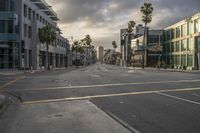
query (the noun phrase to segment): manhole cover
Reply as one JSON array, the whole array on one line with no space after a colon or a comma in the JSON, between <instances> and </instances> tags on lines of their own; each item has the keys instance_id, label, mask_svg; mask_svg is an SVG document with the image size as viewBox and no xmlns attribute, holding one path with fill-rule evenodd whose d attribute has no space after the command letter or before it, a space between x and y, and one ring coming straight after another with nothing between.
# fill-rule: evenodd
<instances>
[{"instance_id":1,"label":"manhole cover","mask_svg":"<svg viewBox=\"0 0 200 133\"><path fill-rule=\"evenodd\" d=\"M63 115L61 114L58 114L54 115L54 117L63 117Z\"/></svg>"}]
</instances>

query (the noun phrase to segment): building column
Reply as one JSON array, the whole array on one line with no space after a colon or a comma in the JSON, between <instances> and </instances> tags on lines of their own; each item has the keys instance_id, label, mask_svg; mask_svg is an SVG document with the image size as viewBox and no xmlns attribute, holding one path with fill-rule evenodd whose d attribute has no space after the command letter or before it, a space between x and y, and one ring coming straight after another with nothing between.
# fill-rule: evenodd
<instances>
[{"instance_id":1,"label":"building column","mask_svg":"<svg viewBox=\"0 0 200 133\"><path fill-rule=\"evenodd\" d=\"M61 61L60 57L61 59L60 54L58 54L58 68L62 67L60 65L62 64L60 63Z\"/></svg>"},{"instance_id":2,"label":"building column","mask_svg":"<svg viewBox=\"0 0 200 133\"><path fill-rule=\"evenodd\" d=\"M52 68L55 68L56 66L56 58L55 53L52 53Z\"/></svg>"},{"instance_id":3,"label":"building column","mask_svg":"<svg viewBox=\"0 0 200 133\"><path fill-rule=\"evenodd\" d=\"M44 65L47 70L48 66L48 64L47 61L48 63L47 57L49 56L47 52L45 50L45 64Z\"/></svg>"},{"instance_id":4,"label":"building column","mask_svg":"<svg viewBox=\"0 0 200 133\"><path fill-rule=\"evenodd\" d=\"M62 67L65 67L65 55L63 55L62 62L63 62L62 65L63 63Z\"/></svg>"}]
</instances>

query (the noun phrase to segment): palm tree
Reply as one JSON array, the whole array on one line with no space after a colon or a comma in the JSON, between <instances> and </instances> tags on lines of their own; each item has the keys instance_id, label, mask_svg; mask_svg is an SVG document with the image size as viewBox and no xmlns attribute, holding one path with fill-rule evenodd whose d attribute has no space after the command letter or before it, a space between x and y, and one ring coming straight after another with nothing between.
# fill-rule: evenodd
<instances>
[{"instance_id":1,"label":"palm tree","mask_svg":"<svg viewBox=\"0 0 200 133\"><path fill-rule=\"evenodd\" d=\"M86 48L87 52L87 57L89 53L88 50L88 48L89 50L91 46L92 40L89 34L88 33L85 37L85 39L84 37L81 41Z\"/></svg>"},{"instance_id":2,"label":"palm tree","mask_svg":"<svg viewBox=\"0 0 200 133\"><path fill-rule=\"evenodd\" d=\"M136 23L134 22L136 21L129 21L127 31L128 33L132 33L133 32L133 28L134 28Z\"/></svg>"},{"instance_id":3,"label":"palm tree","mask_svg":"<svg viewBox=\"0 0 200 133\"><path fill-rule=\"evenodd\" d=\"M136 24L135 21L131 21L133 20L129 21L127 31L128 32L127 37L130 38L131 38L131 33L133 32L133 28L134 28ZM131 53L127 51L129 50L127 49L130 49L130 45L128 45L128 41L127 39L126 46L126 54L127 52L126 57L126 64L128 64L128 53Z\"/></svg>"},{"instance_id":4,"label":"palm tree","mask_svg":"<svg viewBox=\"0 0 200 133\"><path fill-rule=\"evenodd\" d=\"M112 45L114 50L114 55L115 61L116 63L116 52L117 46L116 41L112 41Z\"/></svg>"},{"instance_id":5,"label":"palm tree","mask_svg":"<svg viewBox=\"0 0 200 133\"><path fill-rule=\"evenodd\" d=\"M38 33L39 41L42 43L46 43L46 51L47 65L47 69L50 70L49 61L49 44L51 44L56 38L56 34L52 29L50 26L46 26L44 27L39 29Z\"/></svg>"},{"instance_id":6,"label":"palm tree","mask_svg":"<svg viewBox=\"0 0 200 133\"><path fill-rule=\"evenodd\" d=\"M117 47L116 41L112 41L112 45L114 50L115 51Z\"/></svg>"},{"instance_id":7,"label":"palm tree","mask_svg":"<svg viewBox=\"0 0 200 133\"><path fill-rule=\"evenodd\" d=\"M142 15L142 20L144 23L145 24L144 31L143 41L145 49L145 60L144 62L144 57L143 59L143 69L145 65L146 66L147 66L147 36L148 38L147 31L147 24L148 24L152 21L152 17L153 9L154 9L151 3L143 3L145 4L141 7L140 11L142 12L143 16ZM144 63L145 62L145 64Z\"/></svg>"}]
</instances>

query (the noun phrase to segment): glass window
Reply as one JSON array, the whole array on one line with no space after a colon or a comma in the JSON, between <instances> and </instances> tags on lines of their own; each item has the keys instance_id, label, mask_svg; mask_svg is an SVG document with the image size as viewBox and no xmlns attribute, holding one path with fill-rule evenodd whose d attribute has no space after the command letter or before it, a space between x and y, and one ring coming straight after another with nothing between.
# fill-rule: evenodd
<instances>
[{"instance_id":1,"label":"glass window","mask_svg":"<svg viewBox=\"0 0 200 133\"><path fill-rule=\"evenodd\" d=\"M186 51L187 49L187 39L185 39L181 41L181 51Z\"/></svg>"},{"instance_id":2,"label":"glass window","mask_svg":"<svg viewBox=\"0 0 200 133\"><path fill-rule=\"evenodd\" d=\"M188 41L188 51L192 51L190 52L194 51L194 38L189 38Z\"/></svg>"},{"instance_id":3,"label":"glass window","mask_svg":"<svg viewBox=\"0 0 200 133\"><path fill-rule=\"evenodd\" d=\"M186 55L181 55L181 64L182 66L186 66Z\"/></svg>"},{"instance_id":4,"label":"glass window","mask_svg":"<svg viewBox=\"0 0 200 133\"><path fill-rule=\"evenodd\" d=\"M187 24L183 24L185 25L182 25L182 37L187 36Z\"/></svg>"},{"instance_id":5,"label":"glass window","mask_svg":"<svg viewBox=\"0 0 200 133\"><path fill-rule=\"evenodd\" d=\"M38 21L39 19L39 15L37 13L36 18Z\"/></svg>"},{"instance_id":6,"label":"glass window","mask_svg":"<svg viewBox=\"0 0 200 133\"><path fill-rule=\"evenodd\" d=\"M176 41L176 49L175 47L176 51L176 52L180 52L180 42L178 41Z\"/></svg>"},{"instance_id":7,"label":"glass window","mask_svg":"<svg viewBox=\"0 0 200 133\"><path fill-rule=\"evenodd\" d=\"M174 58L174 64L176 65L180 65L180 56L179 55L175 55Z\"/></svg>"},{"instance_id":8,"label":"glass window","mask_svg":"<svg viewBox=\"0 0 200 133\"><path fill-rule=\"evenodd\" d=\"M0 0L0 11L13 11L14 9L14 1L12 0Z\"/></svg>"},{"instance_id":9,"label":"glass window","mask_svg":"<svg viewBox=\"0 0 200 133\"><path fill-rule=\"evenodd\" d=\"M175 45L173 41L171 44L171 52L175 52Z\"/></svg>"},{"instance_id":10,"label":"glass window","mask_svg":"<svg viewBox=\"0 0 200 133\"><path fill-rule=\"evenodd\" d=\"M175 29L172 29L171 32L171 38L174 39L175 37Z\"/></svg>"},{"instance_id":11,"label":"glass window","mask_svg":"<svg viewBox=\"0 0 200 133\"><path fill-rule=\"evenodd\" d=\"M35 20L35 11L33 11L33 20Z\"/></svg>"},{"instance_id":12,"label":"glass window","mask_svg":"<svg viewBox=\"0 0 200 133\"><path fill-rule=\"evenodd\" d=\"M189 34L193 34L194 33L194 29L193 22L192 20L190 23L189 21Z\"/></svg>"},{"instance_id":13,"label":"glass window","mask_svg":"<svg viewBox=\"0 0 200 133\"><path fill-rule=\"evenodd\" d=\"M167 43L166 46L166 52L169 53L170 53L170 43Z\"/></svg>"},{"instance_id":14,"label":"glass window","mask_svg":"<svg viewBox=\"0 0 200 133\"><path fill-rule=\"evenodd\" d=\"M31 20L32 11L29 7L28 14L28 19Z\"/></svg>"},{"instance_id":15,"label":"glass window","mask_svg":"<svg viewBox=\"0 0 200 133\"><path fill-rule=\"evenodd\" d=\"M179 38L180 36L180 27L177 27L176 30L176 38Z\"/></svg>"},{"instance_id":16,"label":"glass window","mask_svg":"<svg viewBox=\"0 0 200 133\"><path fill-rule=\"evenodd\" d=\"M28 18L27 17L27 5L24 4L24 17Z\"/></svg>"},{"instance_id":17,"label":"glass window","mask_svg":"<svg viewBox=\"0 0 200 133\"><path fill-rule=\"evenodd\" d=\"M187 60L188 66L191 66L189 67L193 66L193 55L188 55Z\"/></svg>"},{"instance_id":18,"label":"glass window","mask_svg":"<svg viewBox=\"0 0 200 133\"><path fill-rule=\"evenodd\" d=\"M32 30L31 26L28 26L28 37L31 38L32 36Z\"/></svg>"},{"instance_id":19,"label":"glass window","mask_svg":"<svg viewBox=\"0 0 200 133\"><path fill-rule=\"evenodd\" d=\"M195 20L195 32L200 32L200 19L196 19L198 20Z\"/></svg>"},{"instance_id":20,"label":"glass window","mask_svg":"<svg viewBox=\"0 0 200 133\"><path fill-rule=\"evenodd\" d=\"M24 35L26 38L27 34L27 24L24 24Z\"/></svg>"},{"instance_id":21,"label":"glass window","mask_svg":"<svg viewBox=\"0 0 200 133\"><path fill-rule=\"evenodd\" d=\"M13 33L14 31L14 24L13 20L0 20L0 33Z\"/></svg>"}]
</instances>

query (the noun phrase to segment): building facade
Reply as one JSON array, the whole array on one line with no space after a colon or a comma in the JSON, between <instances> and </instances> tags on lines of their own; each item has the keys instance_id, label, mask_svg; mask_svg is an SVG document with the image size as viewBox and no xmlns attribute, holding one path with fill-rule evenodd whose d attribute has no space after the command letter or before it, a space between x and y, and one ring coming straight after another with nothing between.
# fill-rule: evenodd
<instances>
[{"instance_id":1,"label":"building facade","mask_svg":"<svg viewBox=\"0 0 200 133\"><path fill-rule=\"evenodd\" d=\"M136 26L135 26L132 33L127 33L127 29L121 29L120 32L120 51L122 55L121 58L122 56L121 62L121 66L130 66L132 62L132 58L131 60L132 57L131 42L132 39L137 38L143 35L144 33L144 27L140 24Z\"/></svg>"},{"instance_id":2,"label":"building facade","mask_svg":"<svg viewBox=\"0 0 200 133\"><path fill-rule=\"evenodd\" d=\"M158 67L158 64L159 66L161 62L162 50L162 46L163 30L154 30L150 29L152 30L146 30L148 31L147 44L147 66L150 67ZM145 36L141 35L139 37L132 39L131 44L132 55L131 62L132 60L131 65L134 66L142 66L145 60L144 55L145 57L145 50L143 41Z\"/></svg>"},{"instance_id":3,"label":"building facade","mask_svg":"<svg viewBox=\"0 0 200 133\"><path fill-rule=\"evenodd\" d=\"M101 62L103 62L104 52L104 47L100 46L98 46L97 49L97 60Z\"/></svg>"},{"instance_id":4,"label":"building facade","mask_svg":"<svg viewBox=\"0 0 200 133\"><path fill-rule=\"evenodd\" d=\"M171 68L182 69L187 69L191 70L195 69L195 70L199 69L200 63L200 13L198 13L169 27L165 28L164 36L163 49L163 58L162 58L166 65L167 66Z\"/></svg>"},{"instance_id":5,"label":"building facade","mask_svg":"<svg viewBox=\"0 0 200 133\"><path fill-rule=\"evenodd\" d=\"M49 56L49 63L52 68L58 68L68 66L66 63L68 62L68 53L70 49L69 41L60 35L61 31L57 25L58 18L56 14L47 3L43 0L0 0L0 25L4 25L0 27L0 68L12 68L25 69L23 68L29 69L33 68L34 69L41 69L47 67L47 56ZM38 37L38 30L46 25L51 26L56 34L56 39L53 43L49 45L49 52L47 55L46 44L41 44Z\"/></svg>"}]
</instances>

